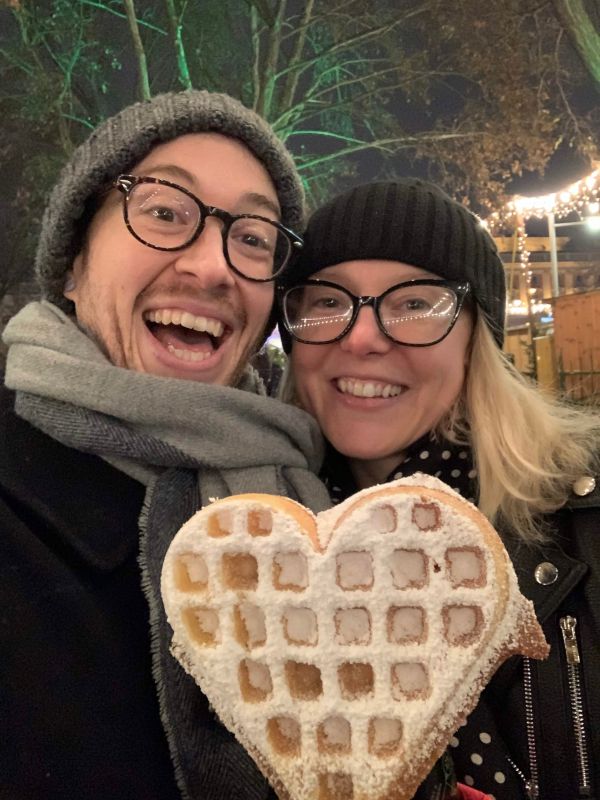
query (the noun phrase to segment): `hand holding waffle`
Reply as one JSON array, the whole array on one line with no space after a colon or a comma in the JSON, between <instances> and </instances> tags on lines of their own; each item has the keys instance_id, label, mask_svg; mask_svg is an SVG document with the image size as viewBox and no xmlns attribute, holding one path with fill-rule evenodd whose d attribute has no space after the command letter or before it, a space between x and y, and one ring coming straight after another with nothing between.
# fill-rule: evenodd
<instances>
[{"instance_id":1,"label":"hand holding waffle","mask_svg":"<svg viewBox=\"0 0 600 800\"><path fill-rule=\"evenodd\" d=\"M549 651L530 603L520 595L512 566L496 532L477 510L437 479L420 475L363 491L317 517L294 501L267 495L239 495L216 502L191 518L173 540L163 565L162 592L169 621L174 630L173 653L201 687L221 719L246 748L283 800L409 800L456 729L476 704L480 693L500 663L516 652L543 659Z\"/></svg>"}]
</instances>

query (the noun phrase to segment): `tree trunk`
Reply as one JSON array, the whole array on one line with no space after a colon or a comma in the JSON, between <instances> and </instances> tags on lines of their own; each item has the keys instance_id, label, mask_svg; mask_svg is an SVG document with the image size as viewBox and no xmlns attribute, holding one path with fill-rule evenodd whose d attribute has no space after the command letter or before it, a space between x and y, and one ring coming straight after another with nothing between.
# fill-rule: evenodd
<instances>
[{"instance_id":1,"label":"tree trunk","mask_svg":"<svg viewBox=\"0 0 600 800\"><path fill-rule=\"evenodd\" d=\"M178 18L175 7L175 0L166 0L166 4L169 22L175 50L176 54L179 80L185 89L192 89L192 84L185 49L183 44L181 20Z\"/></svg>"},{"instance_id":2,"label":"tree trunk","mask_svg":"<svg viewBox=\"0 0 600 800\"><path fill-rule=\"evenodd\" d=\"M266 119L270 119L270 114L275 82L277 66L281 41L281 27L285 16L286 0L278 0L278 5L275 19L273 24L268 27L268 41L267 52L263 68L264 72L261 78L259 95L257 99L256 108L257 112Z\"/></svg>"},{"instance_id":3,"label":"tree trunk","mask_svg":"<svg viewBox=\"0 0 600 800\"><path fill-rule=\"evenodd\" d=\"M307 0L298 32L297 33L292 55L289 63L292 67L298 64L301 60L307 33L308 27L312 14L314 4L314 0ZM281 108L285 110L292 106L298 83L299 77L299 71L292 71L288 73L281 103Z\"/></svg>"},{"instance_id":4,"label":"tree trunk","mask_svg":"<svg viewBox=\"0 0 600 800\"><path fill-rule=\"evenodd\" d=\"M585 8L583 0L553 0L553 6L557 16L581 58L586 68L594 80L598 91L600 92L600 33L595 30L593 23Z\"/></svg>"},{"instance_id":5,"label":"tree trunk","mask_svg":"<svg viewBox=\"0 0 600 800\"><path fill-rule=\"evenodd\" d=\"M259 27L258 12L253 5L250 10L250 18L253 54L252 71L252 85L253 89L252 106L253 110L257 111L258 107L259 99L261 95L261 81L260 72L261 50L260 31Z\"/></svg>"},{"instance_id":6,"label":"tree trunk","mask_svg":"<svg viewBox=\"0 0 600 800\"><path fill-rule=\"evenodd\" d=\"M134 4L134 0L123 0L127 14L128 21L138 65L138 90L140 99L147 100L151 98L147 65L146 56L142 40L140 34Z\"/></svg>"}]
</instances>

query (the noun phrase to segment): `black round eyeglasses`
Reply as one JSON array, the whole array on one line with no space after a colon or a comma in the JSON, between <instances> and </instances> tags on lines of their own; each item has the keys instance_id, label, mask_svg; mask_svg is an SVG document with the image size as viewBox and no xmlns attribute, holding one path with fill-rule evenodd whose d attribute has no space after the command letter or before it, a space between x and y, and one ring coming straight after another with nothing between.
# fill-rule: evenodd
<instances>
[{"instance_id":1,"label":"black round eyeglasses","mask_svg":"<svg viewBox=\"0 0 600 800\"><path fill-rule=\"evenodd\" d=\"M428 279L417 279L393 285L379 296L357 296L338 284L324 280L310 280L288 289L281 287L279 298L283 321L286 329L295 340L309 344L326 344L340 340L350 332L363 306L372 306L379 329L389 339L398 344L416 347L430 346L443 340L451 331L459 315L470 289L470 283Z\"/></svg>"},{"instance_id":2,"label":"black round eyeglasses","mask_svg":"<svg viewBox=\"0 0 600 800\"><path fill-rule=\"evenodd\" d=\"M272 281L283 272L293 252L302 249L303 239L279 222L253 214L234 215L221 209L207 205L184 187L159 178L120 175L113 185L122 192L124 221L130 233L143 244L156 250L175 251L188 247L201 235L208 217L217 217L222 223L223 252L228 266L241 277L258 282Z\"/></svg>"}]
</instances>

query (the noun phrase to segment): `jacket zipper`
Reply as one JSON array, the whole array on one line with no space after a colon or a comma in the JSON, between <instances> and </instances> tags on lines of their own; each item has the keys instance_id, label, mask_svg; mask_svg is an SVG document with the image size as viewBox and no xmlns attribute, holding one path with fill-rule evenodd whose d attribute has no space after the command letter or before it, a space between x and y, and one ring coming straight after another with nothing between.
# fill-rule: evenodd
<instances>
[{"instance_id":1,"label":"jacket zipper","mask_svg":"<svg viewBox=\"0 0 600 800\"><path fill-rule=\"evenodd\" d=\"M537 800L539 796L539 775L537 749L535 737L535 733L532 684L532 671L530 658L525 657L523 666L524 672L524 693L526 726L527 742L530 770L530 779L526 783L526 788L528 796L531 800Z\"/></svg>"},{"instance_id":2,"label":"jacket zipper","mask_svg":"<svg viewBox=\"0 0 600 800\"><path fill-rule=\"evenodd\" d=\"M560 619L560 623L567 663L569 691L576 748L579 796L584 797L589 797L591 793L588 742L585 723L581 684L581 662L576 632L577 619L571 616L565 616Z\"/></svg>"},{"instance_id":3,"label":"jacket zipper","mask_svg":"<svg viewBox=\"0 0 600 800\"><path fill-rule=\"evenodd\" d=\"M535 737L535 730L533 704L532 677L531 660L527 657L523 657L523 666L524 697L525 711L526 734L530 771L530 778L528 779L520 768L509 758L506 759L517 774L524 781L527 797L531 800L539 800L539 777L537 747Z\"/></svg>"}]
</instances>

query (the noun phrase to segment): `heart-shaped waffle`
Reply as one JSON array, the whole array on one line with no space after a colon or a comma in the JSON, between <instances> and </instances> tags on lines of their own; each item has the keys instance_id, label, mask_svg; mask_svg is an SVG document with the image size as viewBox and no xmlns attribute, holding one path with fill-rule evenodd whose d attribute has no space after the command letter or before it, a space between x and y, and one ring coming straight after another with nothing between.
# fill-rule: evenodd
<instances>
[{"instance_id":1,"label":"heart-shaped waffle","mask_svg":"<svg viewBox=\"0 0 600 800\"><path fill-rule=\"evenodd\" d=\"M293 500L267 495L237 495L214 503L193 516L176 535L164 561L161 592L174 634L172 652L195 679L222 720L252 756L283 800L408 800L472 708L497 666L514 652L545 658L548 649L531 604L519 592L516 577L500 538L480 512L439 480L420 475L363 491L317 517Z\"/></svg>"}]
</instances>

